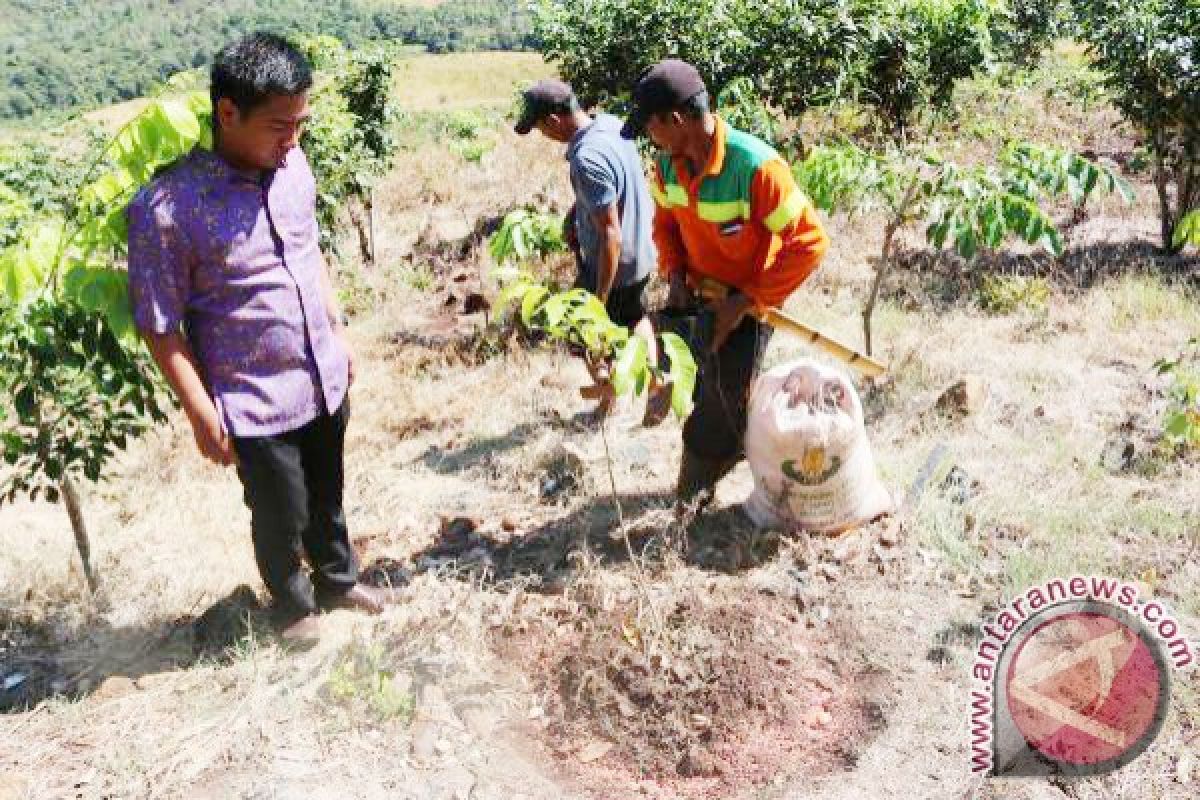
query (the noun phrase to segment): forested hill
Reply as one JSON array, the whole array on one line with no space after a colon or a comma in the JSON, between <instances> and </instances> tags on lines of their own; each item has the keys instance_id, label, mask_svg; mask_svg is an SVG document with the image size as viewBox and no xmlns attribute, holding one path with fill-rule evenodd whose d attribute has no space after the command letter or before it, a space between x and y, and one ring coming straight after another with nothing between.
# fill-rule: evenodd
<instances>
[{"instance_id":1,"label":"forested hill","mask_svg":"<svg viewBox=\"0 0 1200 800\"><path fill-rule=\"evenodd\" d=\"M490 49L520 49L531 45L525 4L516 0L447 0L441 3L409 3L402 0L0 0L0 118L28 117L39 112L110 103L139 96L174 71L206 64L221 45L241 33L261 29L285 32L317 32L335 36L352 46L378 38L423 46L433 52Z\"/></svg>"}]
</instances>

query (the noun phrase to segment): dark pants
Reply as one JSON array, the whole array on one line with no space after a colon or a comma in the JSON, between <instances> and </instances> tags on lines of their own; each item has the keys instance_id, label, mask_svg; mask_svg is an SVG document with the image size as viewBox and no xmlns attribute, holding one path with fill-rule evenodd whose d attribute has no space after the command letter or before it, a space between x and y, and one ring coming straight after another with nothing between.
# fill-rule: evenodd
<instances>
[{"instance_id":1,"label":"dark pants","mask_svg":"<svg viewBox=\"0 0 1200 800\"><path fill-rule=\"evenodd\" d=\"M649 280L649 276L626 286L614 286L610 291L605 305L610 320L615 324L632 329L646 316L644 293ZM576 251L577 277L573 288L582 288L595 294L596 290L595 280L585 276L595 275L596 271L585 267L580 254Z\"/></svg>"},{"instance_id":2,"label":"dark pants","mask_svg":"<svg viewBox=\"0 0 1200 800\"><path fill-rule=\"evenodd\" d=\"M335 414L323 414L299 429L272 436L234 439L239 474L245 490L245 501L251 512L253 542L259 571L276 604L276 612L283 618L291 618L314 612L322 599L348 590L356 584L358 563L350 542L343 510L343 449L349 413L348 399ZM312 570L311 579L302 566L306 555Z\"/></svg>"},{"instance_id":3,"label":"dark pants","mask_svg":"<svg viewBox=\"0 0 1200 800\"><path fill-rule=\"evenodd\" d=\"M685 448L700 457L713 460L740 459L744 456L744 437L747 425L749 392L760 371L761 363L772 333L772 328L747 315L715 354L710 352L715 316L713 312L706 308L682 311L666 310L656 315L656 327L659 331L677 333L688 343L697 362L698 372L693 411L682 428Z\"/></svg>"}]
</instances>

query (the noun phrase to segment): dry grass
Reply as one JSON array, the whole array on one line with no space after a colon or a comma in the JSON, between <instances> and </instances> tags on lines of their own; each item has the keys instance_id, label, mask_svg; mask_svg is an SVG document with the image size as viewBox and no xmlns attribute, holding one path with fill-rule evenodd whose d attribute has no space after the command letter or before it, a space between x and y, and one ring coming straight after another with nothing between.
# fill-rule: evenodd
<instances>
[{"instance_id":1,"label":"dry grass","mask_svg":"<svg viewBox=\"0 0 1200 800\"><path fill-rule=\"evenodd\" d=\"M369 269L346 259L342 280L367 300L351 329L359 364L348 453L348 512L355 542L366 558L425 563L402 605L377 620L332 614L321 646L290 654L268 638L242 637L226 656L194 658L187 621L243 584L258 586L239 486L233 474L202 463L180 418L136 445L89 501L97 564L107 586L107 605L89 608L73 569L69 530L61 509L24 505L0 509L0 659L64 680L69 692L30 711L0 715L0 797L319 797L349 790L357 797L543 798L623 796L883 797L898 780L920 797L967 797L965 718L966 666L974 636L947 642L947 632L978 624L983 611L1042 576L1093 570L1143 580L1196 630L1200 580L1195 558L1200 463L1155 461L1145 432L1157 424L1162 396L1150 365L1200 327L1194 258L1167 269L1106 243L1153 226L1145 211L1103 206L1079 235L1100 262L1088 281L1052 274L1049 309L996 316L982 313L953 261L915 262L889 283L875 333L893 370L889 384L867 393L870 439L886 481L905 490L938 443L948 449L893 551L879 551L872 528L833 542L787 542L753 533L731 508L750 491L744 465L721 486L717 511L697 524L688 560L662 554L677 458L679 425L613 435L616 478L633 542L650 548L643 575L622 555L596 431L573 423L582 367L559 353L518 350L482 363L396 335L456 330L437 315L449 268L485 272L487 262L469 245L461 262L437 255L488 220L525 201L562 208L570 197L560 147L509 132L493 114L482 135L498 145L476 165L419 130L376 196L380 263ZM828 730L861 731L839 750L807 721L786 730L801 741L787 765L662 784L628 772L630 759L655 757L626 727L615 752L581 765L585 747L608 736L601 682L577 691L598 658L656 642L667 656L694 657L698 640L731 632L703 615L673 627L665 610L696 596L718 608L765 608L746 653L782 650L804 636L840 644L814 649L797 680L821 666L858 697ZM792 310L853 342L861 336L858 314L879 244L877 220L831 221L834 247L821 272L792 300ZM1200 724L1200 696L1179 680L1176 707L1158 746L1120 774L1077 784L1073 797L1147 796L1184 797L1195 793L1173 782L1175 760ZM979 414L953 421L930 411L939 391L967 372L984 377L990 397ZM476 552L438 560L450 517L473 518ZM1140 449L1134 468L1113 473L1098 464L1104 443L1129 434ZM542 480L566 455L576 460L577 486L545 498ZM739 734L745 754L778 746L752 714ZM979 484L966 502L941 486L953 465ZM808 354L799 343L776 336L769 364ZM1034 796L1028 786L984 789L982 797ZM962 292L942 296L932 288L962 284ZM515 656L503 642L531 642ZM1049 785L1039 797L1066 796Z\"/></svg>"},{"instance_id":2,"label":"dry grass","mask_svg":"<svg viewBox=\"0 0 1200 800\"><path fill-rule=\"evenodd\" d=\"M397 99L402 109L412 111L449 110L484 106L507 108L517 87L522 83L552 76L553 72L545 63L539 53L489 52L426 55L402 61L397 68Z\"/></svg>"}]
</instances>

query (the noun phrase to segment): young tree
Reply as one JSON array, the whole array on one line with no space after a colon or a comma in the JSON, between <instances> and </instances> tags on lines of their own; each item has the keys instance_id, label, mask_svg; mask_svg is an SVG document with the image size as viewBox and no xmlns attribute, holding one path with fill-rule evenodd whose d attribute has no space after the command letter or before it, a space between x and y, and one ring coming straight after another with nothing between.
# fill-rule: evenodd
<instances>
[{"instance_id":1,"label":"young tree","mask_svg":"<svg viewBox=\"0 0 1200 800\"><path fill-rule=\"evenodd\" d=\"M1174 233L1188 212L1200 208L1200 3L1175 0L1074 0L1075 14L1097 68L1106 75L1105 84L1114 101L1127 118L1143 132L1154 160L1154 182L1157 189L1163 249L1177 254L1183 246Z\"/></svg>"},{"instance_id":2,"label":"young tree","mask_svg":"<svg viewBox=\"0 0 1200 800\"><path fill-rule=\"evenodd\" d=\"M20 240L0 252L0 453L6 466L0 501L11 501L21 495L65 503L90 590L95 591L99 583L93 568L78 481L100 481L111 458L154 423L164 420L168 398L135 332L127 300L127 277L120 265L126 247L125 206L133 193L159 170L210 137L204 94L160 97L108 142L89 166L69 208L26 224Z\"/></svg>"},{"instance_id":3,"label":"young tree","mask_svg":"<svg viewBox=\"0 0 1200 800\"><path fill-rule=\"evenodd\" d=\"M823 211L854 213L881 209L886 217L884 240L874 279L862 316L866 352L872 354L872 318L882 285L894 261L896 233L910 224L925 220L927 242L936 249L951 246L964 260L973 260L981 250L996 249L1011 237L1042 247L1057 257L1064 251L1062 237L1049 214L1042 207L1047 200L1065 195L1075 207L1081 207L1095 191L1119 192L1130 202L1133 190L1118 176L1104 167L1066 151L1024 143L1006 145L993 165L963 167L930 154L898 149L878 155L851 145L817 147L796 169L797 182Z\"/></svg>"}]
</instances>

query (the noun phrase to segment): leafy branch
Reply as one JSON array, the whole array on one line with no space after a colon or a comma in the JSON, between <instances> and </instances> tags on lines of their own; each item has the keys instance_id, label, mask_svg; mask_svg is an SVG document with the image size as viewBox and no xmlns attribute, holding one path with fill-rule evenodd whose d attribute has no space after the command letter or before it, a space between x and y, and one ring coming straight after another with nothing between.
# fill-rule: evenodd
<instances>
[{"instance_id":1,"label":"leafy branch","mask_svg":"<svg viewBox=\"0 0 1200 800\"><path fill-rule=\"evenodd\" d=\"M819 146L795 168L796 178L819 209L853 215L882 210L886 218L884 241L872 287L862 316L867 354L872 352L871 322L880 287L894 262L895 234L905 227L924 219L926 241L935 249L951 248L967 261L973 261L982 250L995 250L1012 238L1043 248L1058 258L1066 250L1061 233L1043 204L1064 196L1079 210L1096 191L1118 193L1129 203L1135 195L1127 182L1108 168L1061 149L1026 143L1011 143L1001 151L995 164L964 167L937 157L936 153L896 150L872 154L852 144Z\"/></svg>"}]
</instances>

